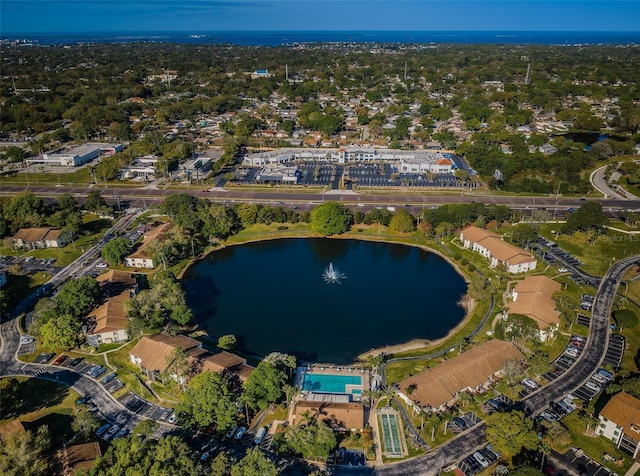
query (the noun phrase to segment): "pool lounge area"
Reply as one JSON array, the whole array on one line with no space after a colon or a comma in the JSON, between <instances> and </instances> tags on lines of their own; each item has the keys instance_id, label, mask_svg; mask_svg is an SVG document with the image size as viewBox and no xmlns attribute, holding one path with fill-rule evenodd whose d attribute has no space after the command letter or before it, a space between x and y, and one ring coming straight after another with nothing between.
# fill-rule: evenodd
<instances>
[{"instance_id":1,"label":"pool lounge area","mask_svg":"<svg viewBox=\"0 0 640 476\"><path fill-rule=\"evenodd\" d=\"M306 367L299 367L296 372L296 386L302 390L303 394L324 394L347 395L350 401L360 401L363 390L369 389L369 371L365 369L349 367L316 367L308 366Z\"/></svg>"}]
</instances>

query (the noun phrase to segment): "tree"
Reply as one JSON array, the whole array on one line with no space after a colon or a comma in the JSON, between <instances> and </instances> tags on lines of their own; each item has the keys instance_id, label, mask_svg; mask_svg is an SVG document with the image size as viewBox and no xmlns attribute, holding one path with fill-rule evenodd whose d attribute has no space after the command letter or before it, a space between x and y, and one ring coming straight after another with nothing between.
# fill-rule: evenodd
<instances>
[{"instance_id":1,"label":"tree","mask_svg":"<svg viewBox=\"0 0 640 476\"><path fill-rule=\"evenodd\" d=\"M326 236L343 233L347 231L351 222L351 214L349 210L341 204L336 202L330 201L316 207L311 214L311 225L314 230Z\"/></svg>"},{"instance_id":2,"label":"tree","mask_svg":"<svg viewBox=\"0 0 640 476\"><path fill-rule=\"evenodd\" d=\"M202 223L201 231L206 238L213 237L219 239L224 239L240 230L241 226L240 222L233 208L229 208L223 205L215 204L212 203L200 208L200 216Z\"/></svg>"},{"instance_id":3,"label":"tree","mask_svg":"<svg viewBox=\"0 0 640 476\"><path fill-rule=\"evenodd\" d=\"M578 231L584 231L584 232L592 230L599 234L604 229L604 225L607 223L607 219L603 212L602 205L597 202L588 202L583 205L575 212L568 215L566 223L562 226L562 232L568 234L572 234Z\"/></svg>"},{"instance_id":4,"label":"tree","mask_svg":"<svg viewBox=\"0 0 640 476\"><path fill-rule=\"evenodd\" d=\"M189 388L185 391L183 400L176 408L176 416L188 426L198 426L202 427L217 423L219 432L224 432L234 425L236 413L235 397L231 391L227 381L219 374L210 371L206 371L190 379Z\"/></svg>"},{"instance_id":5,"label":"tree","mask_svg":"<svg viewBox=\"0 0 640 476\"><path fill-rule=\"evenodd\" d=\"M525 315L513 313L508 315L504 322L505 332L506 337L514 341L519 341L523 343L530 341L535 341L539 340L539 329L535 320Z\"/></svg>"},{"instance_id":6,"label":"tree","mask_svg":"<svg viewBox=\"0 0 640 476\"><path fill-rule=\"evenodd\" d=\"M613 317L617 325L621 328L632 328L637 327L639 323L639 319L637 315L633 310L629 309L620 309L613 312Z\"/></svg>"},{"instance_id":7,"label":"tree","mask_svg":"<svg viewBox=\"0 0 640 476\"><path fill-rule=\"evenodd\" d=\"M71 194L66 193L59 196L55 213L49 218L49 222L55 226L61 227L65 231L73 235L77 234L82 230L83 220L79 205L76 200Z\"/></svg>"},{"instance_id":8,"label":"tree","mask_svg":"<svg viewBox=\"0 0 640 476\"><path fill-rule=\"evenodd\" d=\"M254 409L259 408L265 410L269 404L279 402L284 395L284 386L287 381L287 374L281 369L274 364L263 360L247 378L244 384L244 392L242 396L243 401L250 407Z\"/></svg>"},{"instance_id":9,"label":"tree","mask_svg":"<svg viewBox=\"0 0 640 476\"><path fill-rule=\"evenodd\" d=\"M99 285L93 277L87 276L82 278L71 280L66 283L55 298L56 310L59 314L67 314L75 318L79 318L84 316L93 309L102 295L102 290Z\"/></svg>"},{"instance_id":10,"label":"tree","mask_svg":"<svg viewBox=\"0 0 640 476\"><path fill-rule=\"evenodd\" d=\"M550 359L548 353L539 351L534 353L529 359L528 363L529 365L529 370L537 377L539 377L552 369L552 364L550 363Z\"/></svg>"},{"instance_id":11,"label":"tree","mask_svg":"<svg viewBox=\"0 0 640 476\"><path fill-rule=\"evenodd\" d=\"M248 450L244 458L241 459L239 463L235 464L231 469L231 476L277 476L278 472L276 465L267 459L260 449L256 447L253 447Z\"/></svg>"},{"instance_id":12,"label":"tree","mask_svg":"<svg viewBox=\"0 0 640 476\"><path fill-rule=\"evenodd\" d=\"M389 224L389 228L394 231L405 233L410 233L415 231L415 226L414 219L405 209L401 209L394 213Z\"/></svg>"},{"instance_id":13,"label":"tree","mask_svg":"<svg viewBox=\"0 0 640 476\"><path fill-rule=\"evenodd\" d=\"M43 346L50 350L54 350L60 348L69 348L74 347L77 343L78 334L81 328L81 323L79 319L67 314L62 314L51 319L42 325L40 329L40 333L42 338Z\"/></svg>"},{"instance_id":14,"label":"tree","mask_svg":"<svg viewBox=\"0 0 640 476\"><path fill-rule=\"evenodd\" d=\"M71 426L73 431L80 433L85 437L92 435L98 428L101 425L94 415L86 410L83 409L76 413L73 417Z\"/></svg>"},{"instance_id":15,"label":"tree","mask_svg":"<svg viewBox=\"0 0 640 476\"><path fill-rule=\"evenodd\" d=\"M532 225L526 224L520 224L513 228L512 237L512 242L516 245L528 248L530 244L537 240L538 234L536 230Z\"/></svg>"},{"instance_id":16,"label":"tree","mask_svg":"<svg viewBox=\"0 0 640 476\"><path fill-rule=\"evenodd\" d=\"M138 435L142 436L147 437L154 433L157 429L159 425L157 421L149 419L142 419L136 426L133 432L134 435Z\"/></svg>"},{"instance_id":17,"label":"tree","mask_svg":"<svg viewBox=\"0 0 640 476\"><path fill-rule=\"evenodd\" d=\"M190 364L187 353L180 347L175 347L165 359L167 366L167 371L171 376L175 376L180 386L184 386L190 369Z\"/></svg>"},{"instance_id":18,"label":"tree","mask_svg":"<svg viewBox=\"0 0 640 476\"><path fill-rule=\"evenodd\" d=\"M537 434L533 426L533 421L520 411L512 411L510 412L496 412L490 415L486 419L487 437L492 444L507 457L511 457L517 454L523 449L533 450L537 448L538 442Z\"/></svg>"},{"instance_id":19,"label":"tree","mask_svg":"<svg viewBox=\"0 0 640 476\"><path fill-rule=\"evenodd\" d=\"M91 190L88 194L85 203L85 209L88 211L98 213L100 214L109 209L109 208L104 198L101 194L100 190Z\"/></svg>"},{"instance_id":20,"label":"tree","mask_svg":"<svg viewBox=\"0 0 640 476\"><path fill-rule=\"evenodd\" d=\"M212 461L209 476L226 476L230 473L231 463L230 459L227 453L222 450Z\"/></svg>"},{"instance_id":21,"label":"tree","mask_svg":"<svg viewBox=\"0 0 640 476\"><path fill-rule=\"evenodd\" d=\"M131 242L126 238L117 238L110 241L102 248L101 253L102 258L112 265L118 265L124 262L125 257L131 253L132 247Z\"/></svg>"},{"instance_id":22,"label":"tree","mask_svg":"<svg viewBox=\"0 0 640 476\"><path fill-rule=\"evenodd\" d=\"M47 455L51 445L48 427L44 425L38 428L35 432L29 430L24 432L16 431L5 434L0 445L0 470L4 475L11 476L38 476L48 473L49 463Z\"/></svg>"},{"instance_id":23,"label":"tree","mask_svg":"<svg viewBox=\"0 0 640 476\"><path fill-rule=\"evenodd\" d=\"M294 452L302 455L305 459L312 458L326 459L331 451L336 445L336 438L334 432L323 421L316 421L304 426L299 425L291 428L286 432L284 438L286 443Z\"/></svg>"},{"instance_id":24,"label":"tree","mask_svg":"<svg viewBox=\"0 0 640 476\"><path fill-rule=\"evenodd\" d=\"M218 347L224 350L231 350L235 349L237 342L237 340L235 336L231 334L227 335L225 335L221 336L218 340Z\"/></svg>"}]
</instances>

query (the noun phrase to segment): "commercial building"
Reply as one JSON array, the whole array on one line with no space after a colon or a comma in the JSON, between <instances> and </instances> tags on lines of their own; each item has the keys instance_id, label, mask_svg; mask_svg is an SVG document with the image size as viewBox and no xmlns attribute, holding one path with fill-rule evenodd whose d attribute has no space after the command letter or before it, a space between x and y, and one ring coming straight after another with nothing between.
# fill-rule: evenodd
<instances>
[{"instance_id":1,"label":"commercial building","mask_svg":"<svg viewBox=\"0 0 640 476\"><path fill-rule=\"evenodd\" d=\"M463 229L460 234L460 241L464 248L469 248L485 257L489 259L491 268L500 265L504 266L507 271L516 274L536 269L537 261L532 254L516 246L503 241L502 236L487 230L474 226L470 226Z\"/></svg>"},{"instance_id":2,"label":"commercial building","mask_svg":"<svg viewBox=\"0 0 640 476\"><path fill-rule=\"evenodd\" d=\"M26 160L27 165L36 164L41 164L55 166L72 167L76 167L91 161L103 154L111 155L123 150L123 144L95 143L88 143L59 152L42 154L42 156L33 157Z\"/></svg>"},{"instance_id":3,"label":"commercial building","mask_svg":"<svg viewBox=\"0 0 640 476\"><path fill-rule=\"evenodd\" d=\"M267 166L286 165L298 160L319 160L335 162L340 164L357 163L377 163L381 162L397 164L400 173L430 172L437 173L451 173L454 169L454 163L438 151L428 150L399 150L359 147L347 147L338 149L332 148L289 148L249 154L243 159L243 164L249 166Z\"/></svg>"},{"instance_id":4,"label":"commercial building","mask_svg":"<svg viewBox=\"0 0 640 476\"><path fill-rule=\"evenodd\" d=\"M55 228L44 227L40 228L21 228L12 239L14 246L21 248L37 249L48 248L58 248L64 246L66 243L67 234L63 233L62 230Z\"/></svg>"},{"instance_id":5,"label":"commercial building","mask_svg":"<svg viewBox=\"0 0 640 476\"><path fill-rule=\"evenodd\" d=\"M607 438L613 442L617 448L621 449L630 454L636 459L640 453L640 400L624 392L620 392L612 397L599 414L599 425L597 430L598 434Z\"/></svg>"},{"instance_id":6,"label":"commercial building","mask_svg":"<svg viewBox=\"0 0 640 476\"><path fill-rule=\"evenodd\" d=\"M512 294L513 300L508 306L508 314L519 314L528 316L534 320L540 330L540 338L543 342L557 330L559 322L559 314L556 310L556 304L552 296L561 289L561 284L545 276L529 276L516 285Z\"/></svg>"},{"instance_id":7,"label":"commercial building","mask_svg":"<svg viewBox=\"0 0 640 476\"><path fill-rule=\"evenodd\" d=\"M300 175L297 167L293 166L265 166L256 176L256 181L264 182L297 183Z\"/></svg>"},{"instance_id":8,"label":"commercial building","mask_svg":"<svg viewBox=\"0 0 640 476\"><path fill-rule=\"evenodd\" d=\"M406 403L419 409L438 410L455 404L460 392L482 393L500 376L505 363L512 360L523 361L524 357L518 349L511 343L495 339L463 353L432 368L426 370L404 380L399 383L397 393Z\"/></svg>"}]
</instances>

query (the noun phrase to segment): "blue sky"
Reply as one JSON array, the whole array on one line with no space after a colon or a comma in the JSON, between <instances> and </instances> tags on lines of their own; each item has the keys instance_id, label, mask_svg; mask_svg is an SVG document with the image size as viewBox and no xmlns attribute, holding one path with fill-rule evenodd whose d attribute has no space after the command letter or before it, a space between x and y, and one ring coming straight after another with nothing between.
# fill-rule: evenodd
<instances>
[{"instance_id":1,"label":"blue sky","mask_svg":"<svg viewBox=\"0 0 640 476\"><path fill-rule=\"evenodd\" d=\"M207 32L249 30L283 30L287 31L324 30L418 30L539 31L638 31L640 27L640 0L605 1L599 0L335 0L0 0L0 35L55 33L166 31Z\"/></svg>"}]
</instances>

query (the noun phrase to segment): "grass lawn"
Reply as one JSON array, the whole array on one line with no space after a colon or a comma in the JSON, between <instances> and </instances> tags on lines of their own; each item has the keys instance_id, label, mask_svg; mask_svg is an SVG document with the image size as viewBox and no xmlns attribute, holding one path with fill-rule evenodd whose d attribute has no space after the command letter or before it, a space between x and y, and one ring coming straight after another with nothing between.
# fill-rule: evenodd
<instances>
[{"instance_id":1,"label":"grass lawn","mask_svg":"<svg viewBox=\"0 0 640 476\"><path fill-rule=\"evenodd\" d=\"M74 172L68 173L62 173L26 172L11 172L0 175L0 184L23 184L27 185L44 184L78 185L88 185L93 182L93 178L88 167L83 167Z\"/></svg>"},{"instance_id":2,"label":"grass lawn","mask_svg":"<svg viewBox=\"0 0 640 476\"><path fill-rule=\"evenodd\" d=\"M273 411L266 414L261 423L263 427L264 426L271 424L276 420L282 421L286 421L288 416L288 408L284 405L277 405Z\"/></svg>"},{"instance_id":3,"label":"grass lawn","mask_svg":"<svg viewBox=\"0 0 640 476\"><path fill-rule=\"evenodd\" d=\"M80 408L75 403L80 395L69 387L45 380L24 378L11 378L0 379L0 424L17 418L23 424L27 430L34 430L44 424L48 425L54 447L59 447L73 435L71 424L74 412Z\"/></svg>"},{"instance_id":4,"label":"grass lawn","mask_svg":"<svg viewBox=\"0 0 640 476\"><path fill-rule=\"evenodd\" d=\"M631 456L619 450L608 440L602 437L592 438L584 434L585 424L579 418L576 411L563 419L562 422L568 429L570 433L573 446L580 448L588 455L592 458L610 469L616 474L625 474L627 470L631 467L633 460ZM617 459L624 459L624 465L621 467L609 462L605 463L602 459L603 453L607 453Z\"/></svg>"},{"instance_id":5,"label":"grass lawn","mask_svg":"<svg viewBox=\"0 0 640 476\"><path fill-rule=\"evenodd\" d=\"M157 399L153 396L143 384L139 376L139 368L135 365L131 363L129 355L131 349L137 344L138 340L136 338L118 350L107 353L109 364L117 368L118 378L125 384L125 388L154 403L158 403Z\"/></svg>"},{"instance_id":6,"label":"grass lawn","mask_svg":"<svg viewBox=\"0 0 640 476\"><path fill-rule=\"evenodd\" d=\"M640 253L640 237L616 232L609 230L607 234L598 236L594 243L590 243L588 234L580 232L570 235L560 234L556 236L552 231L557 231L560 227L555 224L542 224L539 228L539 234L548 240L555 241L561 248L577 257L584 263L583 270L597 276L603 276L615 261L630 255Z\"/></svg>"},{"instance_id":7,"label":"grass lawn","mask_svg":"<svg viewBox=\"0 0 640 476\"><path fill-rule=\"evenodd\" d=\"M6 300L6 309L10 310L34 291L35 289L49 281L52 277L50 273L41 271L26 275L20 275L8 274L5 298Z\"/></svg>"}]
</instances>

